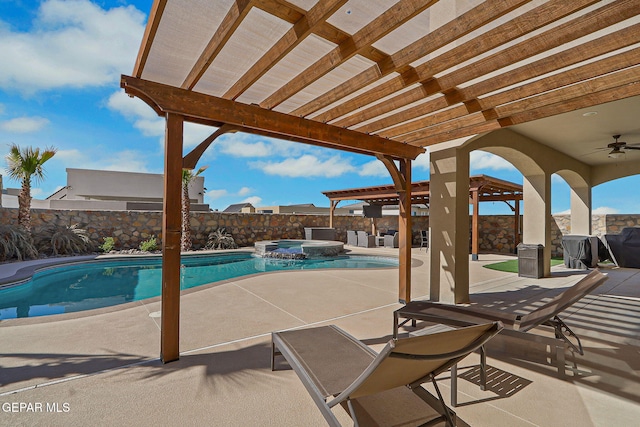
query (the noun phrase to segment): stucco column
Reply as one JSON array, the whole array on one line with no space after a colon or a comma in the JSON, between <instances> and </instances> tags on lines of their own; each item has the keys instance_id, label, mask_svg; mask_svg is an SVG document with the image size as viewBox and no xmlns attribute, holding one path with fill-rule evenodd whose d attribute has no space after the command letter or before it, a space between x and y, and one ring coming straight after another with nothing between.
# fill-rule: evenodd
<instances>
[{"instance_id":1,"label":"stucco column","mask_svg":"<svg viewBox=\"0 0 640 427\"><path fill-rule=\"evenodd\" d=\"M551 214L551 194L550 175L542 173L533 175L525 175L523 182L523 244L542 244L544 247L544 277L550 276Z\"/></svg>"},{"instance_id":2,"label":"stucco column","mask_svg":"<svg viewBox=\"0 0 640 427\"><path fill-rule=\"evenodd\" d=\"M452 148L430 153L430 209L429 213L430 235L430 300L451 303L465 303L469 301L469 156L467 151Z\"/></svg>"},{"instance_id":3,"label":"stucco column","mask_svg":"<svg viewBox=\"0 0 640 427\"><path fill-rule=\"evenodd\" d=\"M571 234L582 235L588 235L592 234L592 223L591 219L592 209L591 188L587 186L583 186L579 187L571 187L571 193L570 197L571 207Z\"/></svg>"}]
</instances>

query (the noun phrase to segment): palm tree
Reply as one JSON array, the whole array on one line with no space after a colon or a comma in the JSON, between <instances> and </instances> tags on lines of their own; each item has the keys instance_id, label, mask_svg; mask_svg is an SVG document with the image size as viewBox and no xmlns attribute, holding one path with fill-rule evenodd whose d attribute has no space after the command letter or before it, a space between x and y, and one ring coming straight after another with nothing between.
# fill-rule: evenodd
<instances>
[{"instance_id":1,"label":"palm tree","mask_svg":"<svg viewBox=\"0 0 640 427\"><path fill-rule=\"evenodd\" d=\"M18 225L25 229L27 233L31 234L31 218L30 214L31 202L31 182L33 177L37 183L44 178L44 173L43 164L54 156L57 151L55 147L50 147L41 152L39 148L28 147L22 148L15 144L11 144L9 153L6 158L8 166L7 173L11 178L22 181L22 186L18 198L19 203L18 220Z\"/></svg>"},{"instance_id":2,"label":"palm tree","mask_svg":"<svg viewBox=\"0 0 640 427\"><path fill-rule=\"evenodd\" d=\"M187 251L191 249L192 243L190 224L190 209L189 186L192 180L206 170L207 166L203 166L195 172L190 169L182 169L182 228L181 239L181 251Z\"/></svg>"}]
</instances>

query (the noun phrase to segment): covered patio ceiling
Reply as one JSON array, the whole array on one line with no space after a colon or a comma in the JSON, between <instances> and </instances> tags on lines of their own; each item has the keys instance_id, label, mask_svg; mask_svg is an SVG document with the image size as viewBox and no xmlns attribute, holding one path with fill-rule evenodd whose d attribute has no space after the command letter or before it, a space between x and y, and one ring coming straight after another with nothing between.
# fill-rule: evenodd
<instances>
[{"instance_id":1,"label":"covered patio ceiling","mask_svg":"<svg viewBox=\"0 0 640 427\"><path fill-rule=\"evenodd\" d=\"M473 196L471 195L477 191L479 202L491 201L505 201L522 200L522 193L523 189L522 185L484 175L470 176L470 200ZM399 197L394 185L386 185L327 191L322 192L332 202L337 202L347 200L358 200L365 201L371 204L386 205L397 205L399 202ZM412 182L411 199L411 204L429 204L430 191L429 190L429 180Z\"/></svg>"},{"instance_id":2,"label":"covered patio ceiling","mask_svg":"<svg viewBox=\"0 0 640 427\"><path fill-rule=\"evenodd\" d=\"M298 119L330 124L325 133L343 131L333 139L346 138L347 143L325 145L371 155L382 151L363 142L364 148L347 140L365 134L364 140L422 147L509 127L591 164L607 161L606 152L590 155L599 148L606 148L613 134L621 134L628 144L640 143L640 126L633 111L640 109L640 40L640 0L595 1L591 0L514 0L492 1L468 0L290 0L155 0L133 74L135 78L209 96L220 106L245 105L254 117L230 117L219 113L187 115L186 119L221 127L224 123L236 125L234 130L259 131L267 135L302 140L309 124ZM256 115L270 122L281 116L259 114L267 111L282 113L296 128L270 133L264 124L256 123ZM567 114L605 104L601 116L587 123L581 114ZM563 114L563 120L552 127L526 126L530 122ZM123 85L130 94L135 92L133 80L123 78ZM399 157L412 157L420 152L400 152Z\"/></svg>"}]
</instances>

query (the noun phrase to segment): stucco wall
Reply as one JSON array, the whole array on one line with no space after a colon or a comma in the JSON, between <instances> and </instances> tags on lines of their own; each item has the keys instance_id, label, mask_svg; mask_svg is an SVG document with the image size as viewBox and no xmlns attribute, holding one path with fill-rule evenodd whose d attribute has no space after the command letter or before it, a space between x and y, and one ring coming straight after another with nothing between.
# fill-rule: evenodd
<instances>
[{"instance_id":1,"label":"stucco wall","mask_svg":"<svg viewBox=\"0 0 640 427\"><path fill-rule=\"evenodd\" d=\"M280 214L233 214L216 212L192 213L191 224L195 250L205 245L209 233L219 228L226 228L240 246L252 246L255 241L284 238L293 239L303 239L305 227L329 227L329 217L324 215ZM114 237L118 249L137 248L141 242L154 235L161 239L162 212L106 211L77 211L32 209L32 223L34 228L45 224L70 225L77 223L89 231L95 241L101 243L103 237ZM514 228L514 217L510 215L481 216L479 220L480 227L479 244L480 253L516 253L516 248L513 232ZM593 234L618 233L623 228L629 226L640 226L640 215L593 215ZM334 217L337 239L346 242L346 230L371 230L371 219L355 216L339 216ZM562 256L561 240L563 234L570 234L570 215L559 215L552 218L552 256ZM420 230L429 228L429 216L412 217L413 241L414 245L420 245ZM377 229L384 232L389 229L397 229L398 225L397 217L392 216L376 219ZM17 209L9 208L0 208L0 222L4 224L17 224Z\"/></svg>"}]
</instances>

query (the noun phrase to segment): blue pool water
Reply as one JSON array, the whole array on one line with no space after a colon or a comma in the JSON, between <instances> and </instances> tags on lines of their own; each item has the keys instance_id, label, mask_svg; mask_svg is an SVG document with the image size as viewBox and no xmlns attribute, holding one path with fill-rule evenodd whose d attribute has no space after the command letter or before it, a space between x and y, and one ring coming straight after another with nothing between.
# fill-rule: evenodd
<instances>
[{"instance_id":1,"label":"blue pool water","mask_svg":"<svg viewBox=\"0 0 640 427\"><path fill-rule=\"evenodd\" d=\"M30 281L17 285L0 288L0 319L33 317L95 309L155 297L161 295L161 262L160 258L150 259L130 259L94 261L67 265L45 269L35 273ZM186 289L227 279L264 272L276 271L333 268L374 268L397 267L398 261L391 258L348 256L300 260L281 260L260 258L246 252L183 257L181 275L181 289Z\"/></svg>"}]
</instances>

